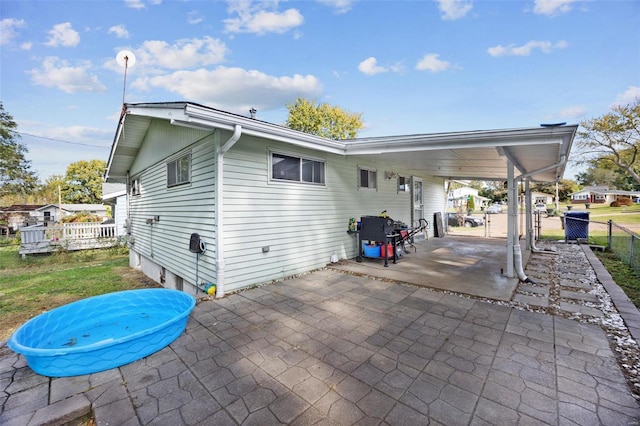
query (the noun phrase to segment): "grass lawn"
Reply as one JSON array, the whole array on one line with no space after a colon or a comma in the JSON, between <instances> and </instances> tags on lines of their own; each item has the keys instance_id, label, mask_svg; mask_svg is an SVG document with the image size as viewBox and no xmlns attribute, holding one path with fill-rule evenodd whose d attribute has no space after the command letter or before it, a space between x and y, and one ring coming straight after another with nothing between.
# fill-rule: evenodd
<instances>
[{"instance_id":1,"label":"grass lawn","mask_svg":"<svg viewBox=\"0 0 640 426\"><path fill-rule=\"evenodd\" d=\"M18 246L0 246L0 340L7 339L21 324L40 313L77 300L92 296L116 291L139 288L158 287L160 286L138 272L128 267L128 250L120 248L57 253L49 255L32 255L23 260L18 253Z\"/></svg>"},{"instance_id":2,"label":"grass lawn","mask_svg":"<svg viewBox=\"0 0 640 426\"><path fill-rule=\"evenodd\" d=\"M611 275L614 281L622 288L625 293L638 309L640 309L640 271L634 271L629 265L620 259L616 254L608 252L596 252L596 255Z\"/></svg>"}]
</instances>

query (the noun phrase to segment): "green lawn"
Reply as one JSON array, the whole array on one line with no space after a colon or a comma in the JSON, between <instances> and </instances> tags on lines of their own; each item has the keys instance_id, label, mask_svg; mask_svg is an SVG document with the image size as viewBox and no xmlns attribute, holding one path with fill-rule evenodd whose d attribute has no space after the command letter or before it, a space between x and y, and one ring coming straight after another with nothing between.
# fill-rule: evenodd
<instances>
[{"instance_id":1,"label":"green lawn","mask_svg":"<svg viewBox=\"0 0 640 426\"><path fill-rule=\"evenodd\" d=\"M121 290L159 286L128 266L128 251L122 248L58 253L49 255L32 255L23 260L18 253L18 246L0 246L0 340L7 339L15 329L27 320L44 311L87 297Z\"/></svg>"}]
</instances>

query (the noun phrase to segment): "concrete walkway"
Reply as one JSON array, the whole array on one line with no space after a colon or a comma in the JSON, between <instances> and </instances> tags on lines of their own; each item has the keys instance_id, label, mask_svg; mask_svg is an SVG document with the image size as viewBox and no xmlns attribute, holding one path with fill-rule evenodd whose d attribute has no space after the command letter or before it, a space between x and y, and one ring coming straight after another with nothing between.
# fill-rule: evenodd
<instances>
[{"instance_id":1,"label":"concrete walkway","mask_svg":"<svg viewBox=\"0 0 640 426\"><path fill-rule=\"evenodd\" d=\"M599 326L417 287L329 270L324 270L232 295L220 300L199 302L192 314L185 333L170 346L146 358L120 368L85 376L51 379L33 373L22 358L4 347L0 348L0 424L5 426L51 424L57 419L80 417L81 413L93 410L96 425L261 425L282 424L497 425L532 424L569 425L638 425L640 407L629 389L604 332Z\"/></svg>"}]
</instances>

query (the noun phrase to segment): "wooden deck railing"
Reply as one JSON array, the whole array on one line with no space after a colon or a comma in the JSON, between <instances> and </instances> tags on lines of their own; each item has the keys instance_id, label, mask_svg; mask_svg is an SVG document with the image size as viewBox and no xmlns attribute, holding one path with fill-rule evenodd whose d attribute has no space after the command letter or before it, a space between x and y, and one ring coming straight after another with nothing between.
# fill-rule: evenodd
<instances>
[{"instance_id":1,"label":"wooden deck railing","mask_svg":"<svg viewBox=\"0 0 640 426\"><path fill-rule=\"evenodd\" d=\"M23 255L35 253L46 253L61 250L78 250L110 247L116 245L117 241L115 224L85 223L67 223L60 225L51 225L47 226L39 225L24 227L20 229L21 243L19 253Z\"/></svg>"}]
</instances>

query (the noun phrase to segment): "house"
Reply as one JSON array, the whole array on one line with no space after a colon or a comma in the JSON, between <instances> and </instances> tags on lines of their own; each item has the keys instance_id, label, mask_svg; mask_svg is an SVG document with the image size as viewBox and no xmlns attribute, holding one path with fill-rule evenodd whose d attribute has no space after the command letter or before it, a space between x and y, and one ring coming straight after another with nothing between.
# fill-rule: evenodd
<instances>
[{"instance_id":1,"label":"house","mask_svg":"<svg viewBox=\"0 0 640 426\"><path fill-rule=\"evenodd\" d=\"M480 196L478 190L470 187L462 187L449 191L448 200L448 208L465 209L468 204L469 197L474 197L474 204L477 210L487 205L490 199L485 197Z\"/></svg>"},{"instance_id":2,"label":"house","mask_svg":"<svg viewBox=\"0 0 640 426\"><path fill-rule=\"evenodd\" d=\"M58 222L66 217L73 216L78 214L85 213L96 216L102 220L107 219L107 210L105 206L101 204L47 204L36 209L36 217L39 222L49 223L52 222Z\"/></svg>"},{"instance_id":3,"label":"house","mask_svg":"<svg viewBox=\"0 0 640 426\"><path fill-rule=\"evenodd\" d=\"M562 176L577 126L562 126L365 138L343 141L330 140L259 120L189 102L124 104L107 164L106 183L126 183L128 200L127 233L130 249L130 265L167 287L197 292L209 283L216 284L216 296L247 287L284 278L326 266L333 259L351 259L359 253L355 234L347 232L350 219L386 211L391 218L413 225L424 217L431 223L427 233L432 236L437 225L433 221L445 213L447 198L445 182L452 179L506 180L510 191L515 191L522 180L555 181ZM520 275L518 228L511 227L507 244L507 276Z\"/></svg>"},{"instance_id":4,"label":"house","mask_svg":"<svg viewBox=\"0 0 640 426\"><path fill-rule=\"evenodd\" d=\"M0 224L2 227L2 231L0 235L5 234L15 234L21 227L26 226L29 222L34 222L37 215L36 210L42 207L42 205L19 205L15 204L0 210Z\"/></svg>"},{"instance_id":5,"label":"house","mask_svg":"<svg viewBox=\"0 0 640 426\"><path fill-rule=\"evenodd\" d=\"M605 186L588 186L577 192L570 194L572 204L585 204L589 203L596 204L609 204L611 203L620 197L630 198L636 202L640 199L640 191L634 191L612 190Z\"/></svg>"},{"instance_id":6,"label":"house","mask_svg":"<svg viewBox=\"0 0 640 426\"><path fill-rule=\"evenodd\" d=\"M126 185L119 183L104 183L102 187L102 201L111 208L111 219L106 220L115 224L115 232L117 238L126 236L126 203L127 199L126 190Z\"/></svg>"},{"instance_id":7,"label":"house","mask_svg":"<svg viewBox=\"0 0 640 426\"><path fill-rule=\"evenodd\" d=\"M554 196L550 194L539 192L531 191L528 197L533 205L538 204L542 204L549 205L554 203ZM523 204L526 202L525 196L524 194L520 196L520 203Z\"/></svg>"}]
</instances>

